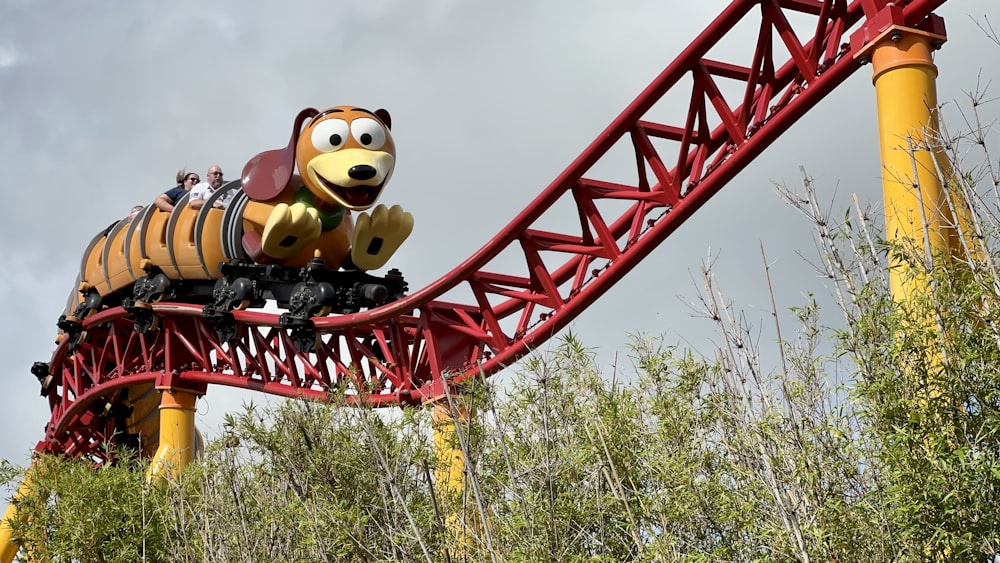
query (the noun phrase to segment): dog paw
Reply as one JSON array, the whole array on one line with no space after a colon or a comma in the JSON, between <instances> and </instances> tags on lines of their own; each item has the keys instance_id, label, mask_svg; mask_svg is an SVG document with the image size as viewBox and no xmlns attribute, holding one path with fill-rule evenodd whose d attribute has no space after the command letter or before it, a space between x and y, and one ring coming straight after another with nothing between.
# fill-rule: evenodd
<instances>
[{"instance_id":1,"label":"dog paw","mask_svg":"<svg viewBox=\"0 0 1000 563\"><path fill-rule=\"evenodd\" d=\"M291 257L308 245L318 239L322 231L322 225L316 209L300 203L295 203L290 206L284 203L275 206L269 215L262 234L261 243L261 249L265 255L280 259Z\"/></svg>"},{"instance_id":2,"label":"dog paw","mask_svg":"<svg viewBox=\"0 0 1000 563\"><path fill-rule=\"evenodd\" d=\"M382 267L410 234L413 227L413 216L397 204L389 208L380 203L372 211L359 214L355 222L355 231L351 254L352 263L361 270L374 270Z\"/></svg>"}]
</instances>

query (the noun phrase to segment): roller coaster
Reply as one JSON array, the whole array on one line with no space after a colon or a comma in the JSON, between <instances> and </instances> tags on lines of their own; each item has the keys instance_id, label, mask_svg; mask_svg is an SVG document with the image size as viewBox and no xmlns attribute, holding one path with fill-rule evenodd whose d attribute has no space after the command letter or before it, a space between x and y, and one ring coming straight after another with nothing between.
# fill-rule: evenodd
<instances>
[{"instance_id":1,"label":"roller coaster","mask_svg":"<svg viewBox=\"0 0 1000 563\"><path fill-rule=\"evenodd\" d=\"M311 141L310 159L353 143L354 152L392 152L388 116L348 106L333 110L366 120L360 133L328 128L313 134L331 113L308 111L296 118L289 147L261 153L249 161L242 178L219 191L235 194L229 207L192 209L183 200L169 214L150 207L96 236L85 252L80 275L59 325L62 332L52 357L31 367L52 415L35 450L41 454L87 458L98 464L114 462L111 444L135 446L151 457L161 444L164 389L194 398L205 394L210 383L288 397L324 400L336 395L355 405L400 406L432 404L470 377L485 377L504 369L565 327L648 255L810 109L862 66L872 63L877 89L897 87L880 79L900 69L930 76L929 92L913 92L917 124L880 124L884 146L893 126L905 131L934 124L927 108L936 105L931 55L946 39L943 20L932 13L945 0L735 0L617 116L576 159L488 243L438 280L411 292L401 272L368 273L383 266L408 233L408 224L382 232L372 225L411 223L400 210L381 207L368 214L389 174L384 160L366 160L364 172L345 173L343 185L379 187L360 196L325 197L329 202L302 206L301 193L284 191L286 185L317 184L308 160L298 160L298 175L290 171L297 141ZM757 29L755 44L728 61L707 56L739 24ZM314 233L339 233L333 243L318 246L294 227L274 227L271 215L281 205ZM613 150L624 150L634 158L630 181L608 179L597 172ZM669 93L683 95L688 105L676 121L657 120L651 109ZM328 204L341 208L342 227L316 227ZM565 224L565 209L573 209L572 228L557 230L542 225ZM259 310L269 300L285 310L279 313ZM265 173L255 166L272 161ZM365 251L379 258L366 262Z\"/></svg>"}]
</instances>

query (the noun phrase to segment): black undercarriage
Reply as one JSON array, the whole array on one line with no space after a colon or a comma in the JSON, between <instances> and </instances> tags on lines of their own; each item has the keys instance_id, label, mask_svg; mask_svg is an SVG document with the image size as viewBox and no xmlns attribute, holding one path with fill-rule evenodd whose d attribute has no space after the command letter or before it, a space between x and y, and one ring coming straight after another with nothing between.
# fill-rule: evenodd
<instances>
[{"instance_id":1,"label":"black undercarriage","mask_svg":"<svg viewBox=\"0 0 1000 563\"><path fill-rule=\"evenodd\" d=\"M102 308L122 306L133 315L136 330L143 333L156 328L156 319L150 304L165 301L177 301L204 305L204 316L215 323L219 337L226 341L235 337L235 324L230 313L234 309L259 308L271 300L286 311L280 318L281 325L290 329L297 346L303 350L311 350L316 342L311 317L332 314L347 314L382 305L404 297L408 287L401 273L395 269L389 270L385 276L377 277L360 270L334 270L325 267L321 260L315 260L307 266L298 268L233 261L219 264L221 278L214 280L173 280L157 267L152 267L130 287L102 298L93 288L85 292L83 300L72 314L61 316L57 325L77 344L81 337L83 319Z\"/></svg>"}]
</instances>

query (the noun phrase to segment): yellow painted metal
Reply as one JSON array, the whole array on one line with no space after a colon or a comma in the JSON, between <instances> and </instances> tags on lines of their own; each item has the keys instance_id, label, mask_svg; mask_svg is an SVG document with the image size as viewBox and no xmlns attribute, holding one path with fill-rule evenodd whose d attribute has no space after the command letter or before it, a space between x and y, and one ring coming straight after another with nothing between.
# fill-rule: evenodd
<instances>
[{"instance_id":1,"label":"yellow painted metal","mask_svg":"<svg viewBox=\"0 0 1000 563\"><path fill-rule=\"evenodd\" d=\"M13 531L10 523L17 517L18 509L16 505L16 501L26 495L30 489L32 481L31 476L33 465L25 473L24 477L4 514L3 519L0 523L0 563L11 563L19 550L20 546L15 540L13 536Z\"/></svg>"},{"instance_id":2,"label":"yellow painted metal","mask_svg":"<svg viewBox=\"0 0 1000 563\"><path fill-rule=\"evenodd\" d=\"M176 478L182 469L194 459L197 443L197 431L195 425L195 405L198 394L189 390L177 388L161 388L159 447L151 462L146 475L147 482L156 479Z\"/></svg>"},{"instance_id":3,"label":"yellow painted metal","mask_svg":"<svg viewBox=\"0 0 1000 563\"><path fill-rule=\"evenodd\" d=\"M459 425L467 429L469 421L469 415L466 409L460 407L452 409L447 402L442 401L433 405L433 425L435 452L438 462L434 470L435 481L438 491L447 494L461 494L465 486L465 468L466 460L457 433Z\"/></svg>"},{"instance_id":4,"label":"yellow painted metal","mask_svg":"<svg viewBox=\"0 0 1000 563\"><path fill-rule=\"evenodd\" d=\"M138 434L140 443L139 455L144 459L152 459L158 449L159 441L160 423L159 408L161 400L160 393L153 384L144 383L127 387L129 400L129 404L132 408L132 413L126 421L126 429L129 434Z\"/></svg>"},{"instance_id":5,"label":"yellow painted metal","mask_svg":"<svg viewBox=\"0 0 1000 563\"><path fill-rule=\"evenodd\" d=\"M888 29L864 52L873 63L873 80L876 92L887 236L889 240L918 251L924 262L932 257L945 257L953 254L964 255L947 193L941 179L939 166L945 161L937 148L938 125L936 80L937 70L932 58L933 44L945 38L917 30L897 26ZM890 258L889 280L893 296L897 301L908 301L927 291L926 275L922 268L893 254Z\"/></svg>"},{"instance_id":6,"label":"yellow painted metal","mask_svg":"<svg viewBox=\"0 0 1000 563\"><path fill-rule=\"evenodd\" d=\"M437 463L434 469L435 490L444 511L444 523L452 539L448 546L452 559L464 560L464 556L471 544L470 523L466 517L467 474L466 470L467 460L462 445L462 439L467 440L472 416L462 396L451 396L446 399L440 399L433 404L432 423L434 438L435 456Z\"/></svg>"},{"instance_id":7,"label":"yellow painted metal","mask_svg":"<svg viewBox=\"0 0 1000 563\"><path fill-rule=\"evenodd\" d=\"M932 291L929 273L953 267L955 260L978 259L980 252L973 235L971 211L961 191L945 183L955 184L954 173L943 150L938 119L936 80L938 72L932 57L934 46L942 44L946 38L920 30L891 26L869 45L863 56L871 56L877 101L887 239L894 245L889 257L889 281L893 299L904 307L913 306L912 312L927 310L920 302ZM917 393L913 396L919 406L942 391L935 375L940 369L942 360L941 351L932 346L926 352L926 393ZM937 322L932 314L918 313L903 330L912 331L935 331Z\"/></svg>"}]
</instances>

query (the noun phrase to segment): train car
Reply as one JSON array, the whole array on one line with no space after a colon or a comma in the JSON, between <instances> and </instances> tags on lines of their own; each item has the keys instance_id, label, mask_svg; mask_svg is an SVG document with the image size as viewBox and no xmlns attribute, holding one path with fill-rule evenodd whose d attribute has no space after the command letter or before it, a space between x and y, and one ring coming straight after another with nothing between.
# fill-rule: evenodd
<instances>
[{"instance_id":1,"label":"train car","mask_svg":"<svg viewBox=\"0 0 1000 563\"><path fill-rule=\"evenodd\" d=\"M214 207L213 203L227 195L236 201L244 199L239 180L222 185L199 210L189 207L187 195L176 202L172 212L165 212L151 204L135 214L125 217L94 237L85 249L76 288L72 292L65 315L70 317L89 295L92 304L103 306L121 306L122 300L133 296L132 287L136 281L154 271L162 272L168 279L179 281L214 281L221 277L219 265L227 261L244 262L248 259L240 247L222 243L223 239L232 236L231 231L241 231L239 215ZM203 302L204 295L190 290L177 295Z\"/></svg>"},{"instance_id":2,"label":"train car","mask_svg":"<svg viewBox=\"0 0 1000 563\"><path fill-rule=\"evenodd\" d=\"M301 321L332 312L352 312L402 297L407 287L399 271L392 270L382 278L366 273L383 266L412 230L413 217L398 206L375 205L395 166L395 147L389 130L391 122L386 110L370 111L352 106L338 106L326 110L304 109L295 119L291 139L286 147L260 153L245 164L241 179L222 185L198 210L189 205L187 194L174 204L174 210L166 212L151 205L119 221L93 238L85 250L77 283L58 326L67 334L79 333L82 320L103 307L123 306L137 315L137 330L150 329L149 305L168 298L206 305L206 314L214 314L271 300L290 310L290 319ZM227 201L224 208L214 203Z\"/></svg>"},{"instance_id":3,"label":"train car","mask_svg":"<svg viewBox=\"0 0 1000 563\"><path fill-rule=\"evenodd\" d=\"M412 230L413 218L398 206L375 205L395 165L395 147L389 132L390 116L385 110L370 111L351 106L338 106L321 112L307 107L296 117L288 146L258 154L245 165L241 179L222 185L196 210L183 195L168 213L151 204L118 221L91 239L83 254L78 277L59 323L61 339L68 339L70 355L86 339L85 318L102 309L121 306L132 314L137 332L155 330L157 320L150 305L165 299L202 305L204 316L224 321L229 311L274 302L288 311L281 316L297 346L308 350L316 343L309 318L328 314L353 312L403 297L408 287L397 269L378 277L367 272L382 267ZM99 414L114 421L118 441L149 457L159 444L159 394L149 381L124 386ZM36 370L45 395L52 386L48 368Z\"/></svg>"}]
</instances>

